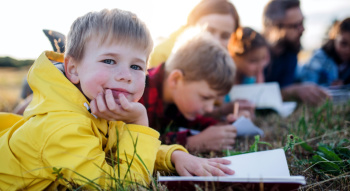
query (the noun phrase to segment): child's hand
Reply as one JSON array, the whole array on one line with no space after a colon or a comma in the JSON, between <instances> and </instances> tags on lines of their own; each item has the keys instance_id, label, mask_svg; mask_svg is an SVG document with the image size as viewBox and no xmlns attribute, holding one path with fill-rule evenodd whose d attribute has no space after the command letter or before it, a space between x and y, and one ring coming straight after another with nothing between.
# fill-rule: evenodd
<instances>
[{"instance_id":1,"label":"child's hand","mask_svg":"<svg viewBox=\"0 0 350 191\"><path fill-rule=\"evenodd\" d=\"M242 111L239 111L237 116L236 116L233 114L232 113L227 115L226 118L226 122L231 124L236 121L236 120L242 116L244 116L246 118L251 119L251 115L249 111L245 110L240 110Z\"/></svg>"},{"instance_id":2,"label":"child's hand","mask_svg":"<svg viewBox=\"0 0 350 191\"><path fill-rule=\"evenodd\" d=\"M315 84L298 84L296 85L292 85L287 87L282 90L282 95L283 99L287 99L294 98L294 97L298 98L303 102L307 104L315 106L319 105L323 103L328 99L331 99L331 95L319 86Z\"/></svg>"},{"instance_id":3,"label":"child's hand","mask_svg":"<svg viewBox=\"0 0 350 191\"><path fill-rule=\"evenodd\" d=\"M189 150L200 151L221 151L227 149L233 149L233 144L235 143L235 139L237 134L237 129L232 125L218 125L214 126L211 126L207 128L198 134L187 138L187 146Z\"/></svg>"},{"instance_id":4,"label":"child's hand","mask_svg":"<svg viewBox=\"0 0 350 191\"><path fill-rule=\"evenodd\" d=\"M112 94L111 90L107 89L105 96L103 93L99 93L95 99L91 101L90 105L92 113L101 118L106 119L110 121L122 121L128 124L136 124L141 125L148 126L148 121L147 112L145 108L141 103L135 102L129 102L123 94L119 94L119 98L120 104L116 103L116 102Z\"/></svg>"},{"instance_id":5,"label":"child's hand","mask_svg":"<svg viewBox=\"0 0 350 191\"><path fill-rule=\"evenodd\" d=\"M226 166L224 165L230 164L230 161L226 160L227 159L213 158L210 159L200 158L192 155L182 151L175 151L172 153L171 160L173 164L174 162L177 173L181 176L225 176L226 174L230 175L234 175L234 171L230 169Z\"/></svg>"},{"instance_id":6,"label":"child's hand","mask_svg":"<svg viewBox=\"0 0 350 191\"><path fill-rule=\"evenodd\" d=\"M248 118L253 119L255 118L255 108L256 110L255 104L254 104L251 102L247 100L242 99L238 99L234 101L239 104L239 106L238 110L239 108L238 116L244 116Z\"/></svg>"}]
</instances>

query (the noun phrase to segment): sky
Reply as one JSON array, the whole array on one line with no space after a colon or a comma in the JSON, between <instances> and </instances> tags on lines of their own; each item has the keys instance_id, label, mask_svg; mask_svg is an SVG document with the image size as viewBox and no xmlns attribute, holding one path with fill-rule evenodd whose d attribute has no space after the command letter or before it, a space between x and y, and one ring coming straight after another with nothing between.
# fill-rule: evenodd
<instances>
[{"instance_id":1,"label":"sky","mask_svg":"<svg viewBox=\"0 0 350 191\"><path fill-rule=\"evenodd\" d=\"M67 34L72 23L77 17L81 16L90 11L98 11L105 8L111 9L116 8L130 11L136 13L140 19L144 21L151 32L152 37L157 43L161 37L166 37L186 22L187 16L191 10L200 0L62 0L58 1L42 0L12 0L8 1L3 1L0 7L0 57L5 56L10 56L17 59L34 59L40 55L44 50L52 50L51 44L44 34L42 30L47 29L54 30L62 33ZM302 38L303 49L310 50L320 47L326 30L334 19L343 19L350 16L350 0L301 0L301 7L306 19L304 23L306 30ZM231 0L238 11L243 26L250 26L259 32L262 28L262 12L264 7L268 0Z\"/></svg>"}]
</instances>

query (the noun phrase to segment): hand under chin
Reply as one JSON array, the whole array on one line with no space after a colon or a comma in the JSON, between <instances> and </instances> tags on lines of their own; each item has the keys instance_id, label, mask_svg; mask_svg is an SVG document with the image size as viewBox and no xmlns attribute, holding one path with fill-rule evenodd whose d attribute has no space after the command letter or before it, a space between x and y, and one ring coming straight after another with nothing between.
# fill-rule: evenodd
<instances>
[{"instance_id":1,"label":"hand under chin","mask_svg":"<svg viewBox=\"0 0 350 191\"><path fill-rule=\"evenodd\" d=\"M114 99L116 104L121 105L119 98L116 98Z\"/></svg>"}]
</instances>

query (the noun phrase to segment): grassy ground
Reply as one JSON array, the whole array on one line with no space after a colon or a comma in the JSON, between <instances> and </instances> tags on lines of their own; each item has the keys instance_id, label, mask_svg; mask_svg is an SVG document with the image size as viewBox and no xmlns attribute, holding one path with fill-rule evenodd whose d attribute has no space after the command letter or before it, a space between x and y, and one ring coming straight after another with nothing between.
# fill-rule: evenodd
<instances>
[{"instance_id":1,"label":"grassy ground","mask_svg":"<svg viewBox=\"0 0 350 191\"><path fill-rule=\"evenodd\" d=\"M299 106L295 112L290 117L283 119L276 115L260 116L257 119L256 124L265 130L266 136L261 140L271 144L273 148L288 147L287 156L289 167L291 175L304 175L308 184L299 190L350 190L350 152L349 148L350 128L349 124L350 118L350 104L346 103L339 105L334 105L330 102L328 102L317 108L313 108L303 105ZM261 150L270 149L272 148L261 144ZM242 144L240 148L246 150Z\"/></svg>"},{"instance_id":2,"label":"grassy ground","mask_svg":"<svg viewBox=\"0 0 350 191\"><path fill-rule=\"evenodd\" d=\"M26 75L28 71L29 67L16 68L10 67L0 67L0 112L3 111L9 112L13 110L13 109L20 100L19 97L21 90L21 86L23 79Z\"/></svg>"},{"instance_id":3,"label":"grassy ground","mask_svg":"<svg viewBox=\"0 0 350 191\"><path fill-rule=\"evenodd\" d=\"M259 113L254 123L265 131L265 136L259 139L271 145L262 144L258 144L257 150L269 150L279 148L286 148L286 153L291 175L304 175L308 184L298 190L350 190L350 128L349 124L350 118L350 103L345 103L338 106L328 102L320 107L314 108L308 107L304 105L299 105L297 109L292 115L287 118L282 118L276 114L272 113L266 114ZM11 111L17 103L23 78L26 75L28 68L23 68L19 70L11 68L0 68L0 111ZM239 138L233 152L245 152L249 151L251 145L255 142L254 138ZM220 157L226 155L223 153L197 153L198 156L211 157ZM166 190L165 185L159 185L153 186L159 190Z\"/></svg>"},{"instance_id":4,"label":"grassy ground","mask_svg":"<svg viewBox=\"0 0 350 191\"><path fill-rule=\"evenodd\" d=\"M265 136L260 138L256 149L259 151L281 148L285 149L290 172L291 175L300 175L305 176L307 184L299 188L299 190L307 190L311 191L322 190L350 190L350 127L349 123L350 119L350 102L339 105L333 105L330 101L318 107L310 107L300 104L294 113L287 118L283 118L274 113L266 112L258 114L254 122L258 126L264 130ZM257 141L253 138L244 137L238 139L234 150L229 153L233 154L251 152L251 147ZM199 154L207 157L224 156L224 153ZM250 190L248 189L238 189L241 190ZM237 190L231 188L226 189Z\"/></svg>"}]
</instances>

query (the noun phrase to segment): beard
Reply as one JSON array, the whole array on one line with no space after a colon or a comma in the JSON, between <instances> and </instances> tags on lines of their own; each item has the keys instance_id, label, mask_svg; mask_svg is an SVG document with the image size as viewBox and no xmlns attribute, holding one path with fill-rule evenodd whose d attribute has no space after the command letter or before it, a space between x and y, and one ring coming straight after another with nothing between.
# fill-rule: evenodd
<instances>
[{"instance_id":1,"label":"beard","mask_svg":"<svg viewBox=\"0 0 350 191\"><path fill-rule=\"evenodd\" d=\"M289 51L297 54L298 53L299 53L302 48L300 39L302 37L298 37L300 38L298 39L294 41L290 41L285 38L279 39L278 43L277 41L277 46L279 47L283 47L284 52L285 52Z\"/></svg>"}]
</instances>

